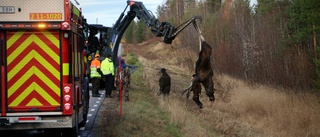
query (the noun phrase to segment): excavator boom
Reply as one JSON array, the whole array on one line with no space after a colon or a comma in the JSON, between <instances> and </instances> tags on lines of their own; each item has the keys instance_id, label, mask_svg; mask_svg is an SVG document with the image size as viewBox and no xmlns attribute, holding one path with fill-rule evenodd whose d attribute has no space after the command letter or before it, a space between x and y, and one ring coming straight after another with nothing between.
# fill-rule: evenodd
<instances>
[{"instance_id":1,"label":"excavator boom","mask_svg":"<svg viewBox=\"0 0 320 137\"><path fill-rule=\"evenodd\" d=\"M99 51L101 56L106 56L106 54L112 54L113 52L113 56L112 60L117 64L117 55L120 42L122 37L128 26L129 26L133 19L137 17L139 20L144 22L149 28L154 35L158 37L163 37L163 42L169 44L173 43L172 42L179 33L190 24L193 23L195 24L197 19L198 19L202 20L200 16L195 16L183 23L177 27L176 27L172 25L168 22L161 22L157 19L155 17L152 13L152 12L146 9L142 2L128 0L127 5L124 10L120 15L114 26L109 28L101 27L99 28L104 28L107 32L103 32L107 35L105 41L103 51ZM98 26L89 25L91 30L89 31L96 31L97 27ZM126 15L125 12L129 6L130 9L126 12L128 13ZM89 43L93 43L91 42L90 41L90 37L89 39ZM112 49L109 48L112 47Z\"/></svg>"}]
</instances>

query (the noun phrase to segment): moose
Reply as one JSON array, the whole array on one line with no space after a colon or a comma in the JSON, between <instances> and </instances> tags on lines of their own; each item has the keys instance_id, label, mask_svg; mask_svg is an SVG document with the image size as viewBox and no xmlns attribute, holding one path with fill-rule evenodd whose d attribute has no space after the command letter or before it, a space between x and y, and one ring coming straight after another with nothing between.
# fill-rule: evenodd
<instances>
[{"instance_id":1,"label":"moose","mask_svg":"<svg viewBox=\"0 0 320 137\"><path fill-rule=\"evenodd\" d=\"M207 42L203 41L201 41L200 50L197 62L196 61L195 74L193 75L193 79L191 85L186 89L182 91L182 95L183 94L187 92L187 98L189 98L189 95L192 90L193 92L193 102L194 100L200 109L203 107L203 105L199 99L199 96L201 92L201 83L204 88L205 88L206 94L209 98L210 101L213 102L215 101L214 90L214 86L212 78L213 76L213 71L211 65L211 60L212 48Z\"/></svg>"}]
</instances>

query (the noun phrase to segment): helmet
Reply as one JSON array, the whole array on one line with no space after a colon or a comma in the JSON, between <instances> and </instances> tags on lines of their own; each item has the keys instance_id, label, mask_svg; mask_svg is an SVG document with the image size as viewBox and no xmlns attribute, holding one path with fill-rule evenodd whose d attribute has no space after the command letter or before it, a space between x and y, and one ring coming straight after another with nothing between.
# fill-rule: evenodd
<instances>
[{"instance_id":1,"label":"helmet","mask_svg":"<svg viewBox=\"0 0 320 137\"><path fill-rule=\"evenodd\" d=\"M161 70L161 73L165 73L166 71L166 69L165 68L161 68L160 72Z\"/></svg>"},{"instance_id":2,"label":"helmet","mask_svg":"<svg viewBox=\"0 0 320 137\"><path fill-rule=\"evenodd\" d=\"M110 58L113 56L111 54L106 54L108 55L105 57Z\"/></svg>"},{"instance_id":3,"label":"helmet","mask_svg":"<svg viewBox=\"0 0 320 137\"><path fill-rule=\"evenodd\" d=\"M95 58L99 58L100 56L101 55L97 54L96 53Z\"/></svg>"}]
</instances>

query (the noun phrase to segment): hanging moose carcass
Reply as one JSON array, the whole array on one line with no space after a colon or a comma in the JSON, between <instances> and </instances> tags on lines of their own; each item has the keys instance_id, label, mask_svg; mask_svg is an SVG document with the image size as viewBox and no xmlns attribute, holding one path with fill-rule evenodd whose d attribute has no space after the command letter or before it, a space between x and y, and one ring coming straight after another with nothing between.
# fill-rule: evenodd
<instances>
[{"instance_id":1,"label":"hanging moose carcass","mask_svg":"<svg viewBox=\"0 0 320 137\"><path fill-rule=\"evenodd\" d=\"M213 70L211 66L211 60L212 48L208 43L203 40L201 42L199 56L197 62L196 61L195 74L193 75L193 79L191 85L181 93L183 94L187 92L187 97L189 97L190 92L193 91L193 101L195 101L197 105L201 108L203 107L203 105L199 99L199 96L201 92L201 83L205 90L206 94L211 102L214 102L215 98L214 93L214 86L212 78L213 76Z\"/></svg>"}]
</instances>

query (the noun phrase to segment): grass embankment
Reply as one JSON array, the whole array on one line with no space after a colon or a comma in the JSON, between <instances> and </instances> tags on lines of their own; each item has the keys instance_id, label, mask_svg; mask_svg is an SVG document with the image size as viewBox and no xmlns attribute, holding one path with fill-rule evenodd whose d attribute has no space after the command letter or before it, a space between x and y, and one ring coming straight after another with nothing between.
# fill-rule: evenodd
<instances>
[{"instance_id":1,"label":"grass embankment","mask_svg":"<svg viewBox=\"0 0 320 137\"><path fill-rule=\"evenodd\" d=\"M133 73L132 78L130 92L130 102L124 102L123 107L123 117L108 125L100 125L107 128L108 135L116 136L145 137L155 136L160 137L221 137L238 136L249 137L253 136L266 137L297 137L306 136L315 137L320 135L319 129L320 117L319 112L320 109L317 97L310 94L295 94L291 91L287 91L260 85L250 85L240 80L224 75L214 75L216 92L216 102L210 103L203 91L200 97L204 105L204 109L199 109L193 101L187 99L178 92L189 84L188 75L184 68L169 62L171 58L167 56L162 60L149 60L139 56L139 60L144 66L140 65L135 56L131 54L125 58L132 65L140 66L138 70ZM156 95L159 75L157 73L160 67L166 65L171 68L168 69L172 79L172 90L169 101L165 101L160 97ZM155 56L152 51L149 55ZM107 114L102 116L109 117ZM105 106L113 105L109 104Z\"/></svg>"},{"instance_id":2,"label":"grass embankment","mask_svg":"<svg viewBox=\"0 0 320 137\"><path fill-rule=\"evenodd\" d=\"M179 132L178 128L175 124L170 122L169 114L160 107L157 99L155 99L154 95L149 89L146 83L146 81L143 77L142 70L143 72L143 66L138 64L138 59L131 55L127 57L128 64L139 65L139 68L132 74L130 88L130 102L123 102L123 114L120 122L114 125L109 125L109 128L114 130L119 137L129 136L134 137L134 136L141 137L149 137L153 136L162 137L178 137L183 136Z\"/></svg>"}]
</instances>

